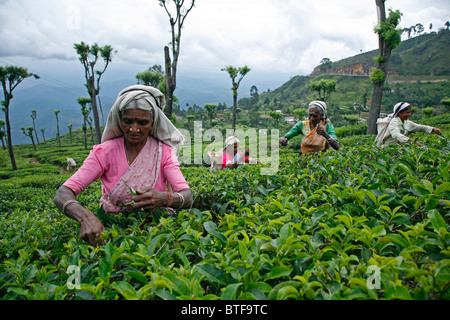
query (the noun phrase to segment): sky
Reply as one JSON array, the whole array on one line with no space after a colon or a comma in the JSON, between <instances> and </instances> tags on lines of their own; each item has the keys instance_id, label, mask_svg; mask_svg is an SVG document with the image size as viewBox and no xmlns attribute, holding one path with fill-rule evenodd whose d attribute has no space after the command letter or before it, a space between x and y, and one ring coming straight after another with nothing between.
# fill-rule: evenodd
<instances>
[{"instance_id":1,"label":"sky","mask_svg":"<svg viewBox=\"0 0 450 320\"><path fill-rule=\"evenodd\" d=\"M324 57L334 61L378 48L377 37L373 31L377 18L375 0L197 0L195 6L186 18L181 37L181 51L179 61L179 73L191 74L203 72L220 73L221 68L230 65L238 67L246 65L254 72L284 75L309 75ZM77 72L82 76L80 63L72 46L82 41L89 44L110 45L117 51L108 70L110 78L123 76L123 72L133 76L155 64L164 65L163 49L170 41L170 28L167 13L155 0L0 0L0 65L19 65L43 76L47 75L61 79L62 75ZM386 9L400 10L403 14L400 26L405 28L422 22L427 33L431 22L435 32L450 19L450 0L387 0Z\"/></svg>"}]
</instances>

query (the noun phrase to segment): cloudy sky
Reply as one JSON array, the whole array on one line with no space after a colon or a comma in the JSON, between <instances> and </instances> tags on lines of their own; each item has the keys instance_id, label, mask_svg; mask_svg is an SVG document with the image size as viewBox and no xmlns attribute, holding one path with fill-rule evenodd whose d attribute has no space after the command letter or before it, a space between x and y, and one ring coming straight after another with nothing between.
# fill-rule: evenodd
<instances>
[{"instance_id":1,"label":"cloudy sky","mask_svg":"<svg viewBox=\"0 0 450 320\"><path fill-rule=\"evenodd\" d=\"M228 65L239 66L247 65L254 71L294 75L307 75L326 57L334 61L377 48L377 36L372 32L377 18L375 0L197 0L195 7L187 17L182 33L179 71L193 73L203 70L220 72L220 68ZM0 0L0 65L21 65L40 74L51 74L53 68L68 71L81 68L72 45L83 41L89 44L96 42L100 45L110 44L117 51L110 68L112 73L116 70L127 70L134 75L154 64L163 64L163 47L170 41L169 24L166 11L154 0ZM408 27L422 22L427 33L431 22L435 32L450 19L450 0L387 0L386 8L398 9L403 13L401 27Z\"/></svg>"}]
</instances>

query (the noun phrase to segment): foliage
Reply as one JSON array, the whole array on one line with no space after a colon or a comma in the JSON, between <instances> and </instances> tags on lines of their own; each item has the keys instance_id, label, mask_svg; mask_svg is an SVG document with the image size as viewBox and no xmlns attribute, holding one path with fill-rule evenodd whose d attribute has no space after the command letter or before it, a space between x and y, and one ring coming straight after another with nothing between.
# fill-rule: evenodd
<instances>
[{"instance_id":1,"label":"foliage","mask_svg":"<svg viewBox=\"0 0 450 320\"><path fill-rule=\"evenodd\" d=\"M383 83L385 80L385 73L379 68L373 67L370 74L370 80L374 83Z\"/></svg>"},{"instance_id":2,"label":"foliage","mask_svg":"<svg viewBox=\"0 0 450 320\"><path fill-rule=\"evenodd\" d=\"M281 149L279 171L273 175L261 175L261 165L245 165L234 170L209 171L208 167L181 167L194 195L193 209L177 211L176 215L162 215L157 222L137 212L127 216L101 217L111 224L103 235L105 243L98 247L89 246L78 238L78 225L58 212L52 201L55 191L69 175L32 175L12 178L0 181L0 299L97 300L136 299L268 299L273 300L296 299L449 299L450 269L449 197L450 193L448 129L442 139L434 135L416 134L425 146L405 145L378 150L373 147L373 136L362 135L340 139L341 149L299 157L293 149ZM101 186L98 181L77 197L80 203L97 213ZM79 270L77 279L73 270Z\"/></svg>"},{"instance_id":3,"label":"foliage","mask_svg":"<svg viewBox=\"0 0 450 320\"><path fill-rule=\"evenodd\" d=\"M397 27L399 24L402 15L399 10L394 11L389 9L388 17L374 28L375 33L376 33L382 38L383 38L387 45L388 46L393 49L399 45L401 41L401 35L403 30Z\"/></svg>"},{"instance_id":4,"label":"foliage","mask_svg":"<svg viewBox=\"0 0 450 320\"><path fill-rule=\"evenodd\" d=\"M333 92L336 90L336 86L337 80L333 79L319 79L321 80L311 82L310 85L311 90L316 91L317 91L318 95L318 99L324 101L328 101L331 94Z\"/></svg>"}]
</instances>

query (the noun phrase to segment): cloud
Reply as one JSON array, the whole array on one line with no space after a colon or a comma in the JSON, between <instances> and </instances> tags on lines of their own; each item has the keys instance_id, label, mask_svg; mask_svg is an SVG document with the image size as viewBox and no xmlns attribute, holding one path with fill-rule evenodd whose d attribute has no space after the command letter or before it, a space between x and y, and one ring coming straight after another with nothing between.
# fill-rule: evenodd
<instances>
[{"instance_id":1,"label":"cloud","mask_svg":"<svg viewBox=\"0 0 450 320\"><path fill-rule=\"evenodd\" d=\"M373 29L376 22L375 2L352 0L338 3L334 0L307 1L289 0L206 0L198 2L186 19L181 38L180 70L192 70L210 68L217 70L227 65L241 66L247 65L254 70L307 74L325 57L335 61L366 51L376 49L378 44ZM108 44L118 51L114 59L116 63L149 66L155 64L164 64L163 48L171 41L168 15L156 0L95 0L68 0L64 1L52 0L0 0L0 43L5 44L0 47L0 57L17 56L29 56L39 59L77 60L73 44L83 41L89 44L96 42L100 45ZM406 26L422 22L427 32L431 21L435 31L444 24L450 12L448 0L429 0L425 2L416 0L391 0L385 3L387 8L399 9L403 14L401 25Z\"/></svg>"}]
</instances>

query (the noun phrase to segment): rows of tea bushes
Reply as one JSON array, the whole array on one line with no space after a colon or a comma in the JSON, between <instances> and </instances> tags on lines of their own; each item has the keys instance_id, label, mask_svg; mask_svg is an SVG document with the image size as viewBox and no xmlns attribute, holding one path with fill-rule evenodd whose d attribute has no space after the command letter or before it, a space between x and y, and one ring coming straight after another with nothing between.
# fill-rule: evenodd
<instances>
[{"instance_id":1,"label":"rows of tea bushes","mask_svg":"<svg viewBox=\"0 0 450 320\"><path fill-rule=\"evenodd\" d=\"M444 126L444 137L416 134L424 146L396 146L381 150L373 148L373 137L363 135L341 139L341 150L299 157L293 149L280 149L279 171L272 175L262 175L262 165L246 165L234 170L210 172L208 167L183 167L183 172L194 194L194 208L178 211L176 215L163 215L158 221L144 222L146 217L138 213L103 220L109 226L103 235L103 244L97 247L89 246L78 238L78 225L58 212L53 203L53 196L57 188L69 175L63 174L13 177L0 181L0 299L93 299L102 300L125 299L261 299L450 299L450 248L449 217L450 197L448 128ZM79 201L97 213L101 186L97 181L79 196Z\"/></svg>"}]
</instances>

